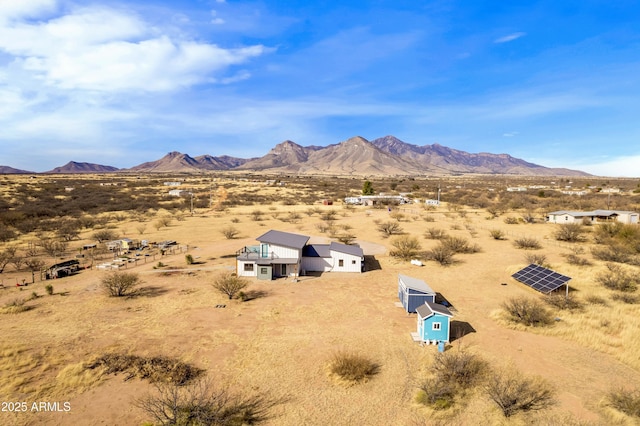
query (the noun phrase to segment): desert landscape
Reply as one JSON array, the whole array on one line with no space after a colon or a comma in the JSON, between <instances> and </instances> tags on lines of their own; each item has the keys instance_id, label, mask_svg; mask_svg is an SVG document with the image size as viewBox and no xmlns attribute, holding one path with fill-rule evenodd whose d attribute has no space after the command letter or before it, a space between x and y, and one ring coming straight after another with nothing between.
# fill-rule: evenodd
<instances>
[{"instance_id":1,"label":"desert landscape","mask_svg":"<svg viewBox=\"0 0 640 426\"><path fill-rule=\"evenodd\" d=\"M3 269L0 275L0 365L1 425L124 425L175 424L155 417L149 404L160 401L162 392L180 392L200 382L226 396L230 405L244 400L243 414L227 424L314 425L407 425L458 424L632 425L640 422L640 330L638 286L640 241L639 225L579 224L573 229L545 222L545 215L554 210L639 210L638 179L501 176L396 177L302 176L210 172L205 175L158 174L8 175L0 177ZM316 243L340 241L361 246L365 255L364 273L325 272L270 280L247 279L247 287L230 297L212 286L220 276L236 273L236 253L270 229L307 235ZM449 303L453 314L451 340L444 350L412 341L410 332L416 332L416 317L397 306L398 274L420 278ZM567 299L564 288L545 296L510 277L529 263L541 264L571 278ZM495 390L502 379L549 391L536 402L507 412L496 400ZM402 194L421 203L367 206L346 204L343 197L360 195L367 179L377 192ZM335 360L353 354L371 364L368 373L352 381L336 375ZM136 289L122 297L111 297L104 289L105 277L126 273L138 278ZM123 238L148 241L148 247L138 252L115 254L105 248L105 242ZM70 275L45 281L42 274L51 264L77 258L81 269ZM452 378L451 389L441 389L443 366L453 359L463 360L462 377ZM512 301L525 301L539 318L519 323L507 308ZM173 198L164 182L174 182L189 193ZM117 271L97 268L118 258L125 259ZM589 191L582 196L563 193L567 187ZM440 205L428 206L423 201L441 196ZM154 243L176 241L166 250ZM519 193L506 190L514 187L527 188Z\"/></svg>"}]
</instances>

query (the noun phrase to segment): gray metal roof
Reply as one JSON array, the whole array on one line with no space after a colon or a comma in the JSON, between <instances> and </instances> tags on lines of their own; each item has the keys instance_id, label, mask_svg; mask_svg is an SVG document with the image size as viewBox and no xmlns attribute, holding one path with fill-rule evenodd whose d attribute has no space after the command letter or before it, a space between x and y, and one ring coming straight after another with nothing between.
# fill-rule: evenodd
<instances>
[{"instance_id":1,"label":"gray metal roof","mask_svg":"<svg viewBox=\"0 0 640 426\"><path fill-rule=\"evenodd\" d=\"M330 250L355 256L362 258L364 256L363 251L359 246L353 245L348 245L340 243L335 242L331 242L330 246Z\"/></svg>"},{"instance_id":2,"label":"gray metal roof","mask_svg":"<svg viewBox=\"0 0 640 426\"><path fill-rule=\"evenodd\" d=\"M431 294L436 295L435 291L432 289L422 280L404 275L399 274L399 278L406 287L415 290L422 292L426 294Z\"/></svg>"},{"instance_id":3,"label":"gray metal roof","mask_svg":"<svg viewBox=\"0 0 640 426\"><path fill-rule=\"evenodd\" d=\"M310 238L311 237L298 234L289 233L281 231L274 230L270 230L256 239L262 243L266 243L278 245L291 248L302 249Z\"/></svg>"},{"instance_id":4,"label":"gray metal roof","mask_svg":"<svg viewBox=\"0 0 640 426\"><path fill-rule=\"evenodd\" d=\"M422 318L427 318L431 316L436 313L442 315L449 317L451 317L454 315L443 305L426 301L425 303L416 309L416 313Z\"/></svg>"}]
</instances>

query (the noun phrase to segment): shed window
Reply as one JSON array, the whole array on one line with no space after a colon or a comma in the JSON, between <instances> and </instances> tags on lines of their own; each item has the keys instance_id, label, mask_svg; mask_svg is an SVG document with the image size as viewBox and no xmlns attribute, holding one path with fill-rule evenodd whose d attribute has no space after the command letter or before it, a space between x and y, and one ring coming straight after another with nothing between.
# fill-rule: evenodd
<instances>
[{"instance_id":1,"label":"shed window","mask_svg":"<svg viewBox=\"0 0 640 426\"><path fill-rule=\"evenodd\" d=\"M244 266L244 271L248 272L252 272L254 269L254 264L250 263L245 263Z\"/></svg>"},{"instance_id":2,"label":"shed window","mask_svg":"<svg viewBox=\"0 0 640 426\"><path fill-rule=\"evenodd\" d=\"M268 273L268 268L264 267L261 267L260 270L260 274L263 275L267 275Z\"/></svg>"},{"instance_id":3,"label":"shed window","mask_svg":"<svg viewBox=\"0 0 640 426\"><path fill-rule=\"evenodd\" d=\"M352 260L352 265L355 265L356 264L356 260Z\"/></svg>"},{"instance_id":4,"label":"shed window","mask_svg":"<svg viewBox=\"0 0 640 426\"><path fill-rule=\"evenodd\" d=\"M343 267L344 265L344 261L343 259L339 259L338 264L339 267Z\"/></svg>"},{"instance_id":5,"label":"shed window","mask_svg":"<svg viewBox=\"0 0 640 426\"><path fill-rule=\"evenodd\" d=\"M441 323L439 322L434 322L432 325L432 330L440 330L441 328Z\"/></svg>"}]
</instances>

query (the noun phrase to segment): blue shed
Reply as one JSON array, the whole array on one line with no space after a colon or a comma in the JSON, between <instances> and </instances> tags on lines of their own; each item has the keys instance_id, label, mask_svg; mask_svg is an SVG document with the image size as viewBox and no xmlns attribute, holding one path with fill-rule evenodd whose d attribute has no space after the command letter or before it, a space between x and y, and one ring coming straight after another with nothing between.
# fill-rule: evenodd
<instances>
[{"instance_id":1,"label":"blue shed","mask_svg":"<svg viewBox=\"0 0 640 426\"><path fill-rule=\"evenodd\" d=\"M437 344L441 342L449 342L450 334L450 319L453 315L445 306L430 302L426 302L417 308L417 333L412 333L414 340L425 342L431 344Z\"/></svg>"},{"instance_id":2,"label":"blue shed","mask_svg":"<svg viewBox=\"0 0 640 426\"><path fill-rule=\"evenodd\" d=\"M422 280L399 274L398 279L398 297L405 311L409 313L415 313L417 308L427 302L435 302L436 293Z\"/></svg>"}]
</instances>

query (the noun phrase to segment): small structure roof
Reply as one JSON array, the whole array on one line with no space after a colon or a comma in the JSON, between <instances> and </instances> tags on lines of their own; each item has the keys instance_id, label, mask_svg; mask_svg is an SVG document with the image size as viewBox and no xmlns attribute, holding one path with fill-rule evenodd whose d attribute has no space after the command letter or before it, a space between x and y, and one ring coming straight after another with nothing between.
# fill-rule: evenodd
<instances>
[{"instance_id":1,"label":"small structure roof","mask_svg":"<svg viewBox=\"0 0 640 426\"><path fill-rule=\"evenodd\" d=\"M277 245L299 249L302 249L310 238L311 237L298 234L290 233L285 232L276 230L270 230L256 239L262 243L276 244Z\"/></svg>"},{"instance_id":2,"label":"small structure roof","mask_svg":"<svg viewBox=\"0 0 640 426\"><path fill-rule=\"evenodd\" d=\"M427 318L437 313L438 314L443 315L448 317L452 317L453 315L448 308L443 305L426 301L425 303L417 308L416 312L422 319Z\"/></svg>"},{"instance_id":3,"label":"small structure roof","mask_svg":"<svg viewBox=\"0 0 640 426\"><path fill-rule=\"evenodd\" d=\"M399 278L406 287L415 290L428 294L436 294L434 290L432 289L422 280L404 275L399 274Z\"/></svg>"},{"instance_id":4,"label":"small structure roof","mask_svg":"<svg viewBox=\"0 0 640 426\"><path fill-rule=\"evenodd\" d=\"M364 255L363 250L359 246L353 245L348 245L340 243L335 242L331 242L330 246L330 250L348 254L362 258Z\"/></svg>"}]
</instances>

